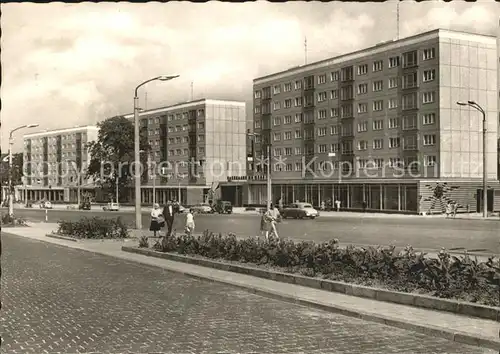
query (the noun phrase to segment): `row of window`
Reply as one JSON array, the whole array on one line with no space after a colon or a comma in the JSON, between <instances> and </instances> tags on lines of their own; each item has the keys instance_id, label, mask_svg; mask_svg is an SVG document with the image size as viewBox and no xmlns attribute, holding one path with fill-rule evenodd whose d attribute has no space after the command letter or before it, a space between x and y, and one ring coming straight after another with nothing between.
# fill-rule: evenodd
<instances>
[{"instance_id":1,"label":"row of window","mask_svg":"<svg viewBox=\"0 0 500 354\"><path fill-rule=\"evenodd\" d=\"M418 92L413 92L408 94L404 94L399 98L391 98L387 100L387 109L394 109L399 107L400 101L402 109L413 109L418 108ZM437 98L437 95L435 91L420 92L422 104L428 104L436 102ZM372 101L371 107L372 111L383 111L385 106L383 99L376 99ZM369 106L367 102L360 102L357 109L358 113L367 113ZM302 96L295 98L295 107L299 107L302 106L303 100ZM263 112L260 105L254 107L254 114L269 113L271 112ZM274 112L282 108L280 101L275 101L273 105ZM331 108L331 117L337 117L339 110L338 108ZM292 108L291 99L285 101L283 108ZM347 117L347 113L352 114L352 112L346 112L340 116ZM349 105L345 105L340 108L346 107L350 107Z\"/></svg>"},{"instance_id":2,"label":"row of window","mask_svg":"<svg viewBox=\"0 0 500 354\"><path fill-rule=\"evenodd\" d=\"M170 122L176 120L181 120L188 119L189 117L189 112L184 112L180 113L164 115L160 117L142 118L140 123L144 126L148 124L150 125L155 124L159 124L165 122L165 119ZM199 118L203 118L205 117L205 113L204 109L198 109L196 112L196 117Z\"/></svg>"},{"instance_id":3,"label":"row of window","mask_svg":"<svg viewBox=\"0 0 500 354\"><path fill-rule=\"evenodd\" d=\"M51 137L32 139L25 139L24 141L24 145L29 145L27 144L31 141L34 145L38 143L43 144L46 139L48 143L54 143L58 140L56 139L60 136L51 136ZM65 141L70 140L75 141L76 139L76 133L71 133L73 134L68 134L60 135L61 141ZM87 136L87 133L81 133L81 137L82 141L86 140Z\"/></svg>"},{"instance_id":4,"label":"row of window","mask_svg":"<svg viewBox=\"0 0 500 354\"><path fill-rule=\"evenodd\" d=\"M356 161L357 167L359 169L381 169L385 167L396 168L401 168L408 167L417 168L417 166L410 166L417 161L413 158L408 158L404 160L398 157L391 157L386 160L382 158L361 159ZM276 172L302 172L304 165L302 162L297 162L293 163L278 163L274 164L273 169ZM338 161L320 161L308 166L311 170L326 171L333 169L338 170L342 163ZM424 155L424 166L429 166L427 167L435 166L437 162L437 157L434 155ZM344 167L350 167L347 163L346 166L341 166L345 169Z\"/></svg>"},{"instance_id":5,"label":"row of window","mask_svg":"<svg viewBox=\"0 0 500 354\"><path fill-rule=\"evenodd\" d=\"M174 144L189 143L189 138L188 136L185 136L181 137L169 138L168 141L169 144ZM197 141L200 142L204 142L205 140L205 136L203 135L198 135L197 137Z\"/></svg>"},{"instance_id":6,"label":"row of window","mask_svg":"<svg viewBox=\"0 0 500 354\"><path fill-rule=\"evenodd\" d=\"M172 149L168 151L168 155L171 156L185 156L189 155L189 149L185 148L183 149ZM205 152L205 148L203 147L198 147L197 151L198 151L199 154L204 154Z\"/></svg>"},{"instance_id":7,"label":"row of window","mask_svg":"<svg viewBox=\"0 0 500 354\"><path fill-rule=\"evenodd\" d=\"M413 67L417 65L417 51L413 51L402 54L401 56L393 56L388 59L388 69L392 68L399 67L402 61L404 68ZM273 94L277 95L281 93L283 87L283 92L291 92L292 89L301 90L303 86L303 80L296 80L292 86L291 82L283 84L284 85L278 84L273 86ZM330 73L329 78L331 82L342 80L343 81L352 80L353 76L352 73L347 73L343 76L341 71L335 71ZM434 59L436 55L436 51L434 47L430 48L424 49L421 52L423 61ZM256 90L253 97L257 99L264 98L270 98L272 92L265 90ZM372 72L378 72L384 69L384 60L376 60L371 65ZM369 70L369 65L365 63L357 66L357 76L362 76L367 74ZM327 74L321 74L317 76L317 85L326 84L328 80Z\"/></svg>"},{"instance_id":8,"label":"row of window","mask_svg":"<svg viewBox=\"0 0 500 354\"><path fill-rule=\"evenodd\" d=\"M189 126L190 125L187 124L183 125L169 126L167 130L168 130L169 133L185 131L187 131L189 130ZM152 130L152 129L148 131L149 135L158 135L160 134L160 130L158 129ZM197 130L198 128L200 130L205 128L204 122L199 122L197 125Z\"/></svg>"}]
</instances>

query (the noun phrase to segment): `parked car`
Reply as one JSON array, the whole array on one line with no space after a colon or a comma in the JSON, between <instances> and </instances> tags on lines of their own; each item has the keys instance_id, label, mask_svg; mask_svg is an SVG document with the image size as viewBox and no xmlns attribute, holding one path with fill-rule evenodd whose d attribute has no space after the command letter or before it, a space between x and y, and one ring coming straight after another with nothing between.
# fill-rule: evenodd
<instances>
[{"instance_id":1,"label":"parked car","mask_svg":"<svg viewBox=\"0 0 500 354\"><path fill-rule=\"evenodd\" d=\"M103 206L103 210L106 211L119 211L119 204L117 203L112 202L110 203L109 203L105 206Z\"/></svg>"},{"instance_id":2,"label":"parked car","mask_svg":"<svg viewBox=\"0 0 500 354\"><path fill-rule=\"evenodd\" d=\"M314 219L319 216L319 212L315 209L314 209L312 205L308 203L295 203L290 205L283 208L281 214L283 218L291 218L300 219L307 218Z\"/></svg>"},{"instance_id":3,"label":"parked car","mask_svg":"<svg viewBox=\"0 0 500 354\"><path fill-rule=\"evenodd\" d=\"M210 213L214 212L213 211L212 207L207 203L199 203L201 204L197 204L192 207L195 213L205 214Z\"/></svg>"},{"instance_id":4,"label":"parked car","mask_svg":"<svg viewBox=\"0 0 500 354\"><path fill-rule=\"evenodd\" d=\"M81 202L81 203L78 207L79 210L91 210L91 203L88 201L83 201L85 202Z\"/></svg>"},{"instance_id":5,"label":"parked car","mask_svg":"<svg viewBox=\"0 0 500 354\"><path fill-rule=\"evenodd\" d=\"M232 203L228 201L218 200L214 206L214 212L216 212L220 214L231 214L233 210L233 208Z\"/></svg>"},{"instance_id":6,"label":"parked car","mask_svg":"<svg viewBox=\"0 0 500 354\"><path fill-rule=\"evenodd\" d=\"M53 207L51 203L52 202L46 201L41 201L39 205L40 209L53 209Z\"/></svg>"}]
</instances>

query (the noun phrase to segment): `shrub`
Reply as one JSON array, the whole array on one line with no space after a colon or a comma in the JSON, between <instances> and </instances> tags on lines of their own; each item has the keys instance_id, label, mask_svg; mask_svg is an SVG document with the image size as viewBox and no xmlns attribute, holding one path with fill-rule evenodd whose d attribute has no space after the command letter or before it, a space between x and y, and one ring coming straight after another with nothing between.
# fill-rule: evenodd
<instances>
[{"instance_id":1,"label":"shrub","mask_svg":"<svg viewBox=\"0 0 500 354\"><path fill-rule=\"evenodd\" d=\"M349 246L340 249L337 239L318 244L309 241L295 242L291 240L275 240L267 241L254 238L238 239L233 233L226 236L205 230L201 236L183 235L172 235L163 239L154 246L156 250L167 252L175 252L186 255L195 255L216 259L276 267L308 276L321 276L329 279L388 287L394 290L407 292L418 291L445 298L456 298L473 302L480 302L487 305L500 306L498 295L500 284L500 261L492 258L485 262L479 262L468 255L457 257L451 255L443 248L436 258L427 257L425 253L417 253L410 245L398 252L394 246L384 247L359 247Z\"/></svg>"},{"instance_id":2,"label":"shrub","mask_svg":"<svg viewBox=\"0 0 500 354\"><path fill-rule=\"evenodd\" d=\"M149 246L149 244L148 237L143 235L139 240L139 247L142 248L148 248Z\"/></svg>"},{"instance_id":3,"label":"shrub","mask_svg":"<svg viewBox=\"0 0 500 354\"><path fill-rule=\"evenodd\" d=\"M2 214L2 225L9 226L28 226L26 220L22 218L16 217L12 215L12 216L8 214Z\"/></svg>"},{"instance_id":4,"label":"shrub","mask_svg":"<svg viewBox=\"0 0 500 354\"><path fill-rule=\"evenodd\" d=\"M95 217L89 218L85 217L77 221L58 221L58 227L57 234L64 235L81 239L114 239L127 238L129 234L127 225L122 220L120 217L114 219Z\"/></svg>"}]
</instances>

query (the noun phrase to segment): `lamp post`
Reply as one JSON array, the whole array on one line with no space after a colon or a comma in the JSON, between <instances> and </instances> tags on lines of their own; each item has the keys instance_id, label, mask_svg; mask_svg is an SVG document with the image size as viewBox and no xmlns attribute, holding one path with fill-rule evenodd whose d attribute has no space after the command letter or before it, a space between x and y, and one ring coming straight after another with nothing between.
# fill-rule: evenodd
<instances>
[{"instance_id":1,"label":"lamp post","mask_svg":"<svg viewBox=\"0 0 500 354\"><path fill-rule=\"evenodd\" d=\"M134 97L134 156L136 171L134 172L135 182L135 207L136 229L142 229L141 201L141 178L140 173L137 173L139 169L140 161L140 145L139 122L139 106L138 89L142 86L152 81L167 81L178 77L179 75L163 75L145 81L140 84L135 88Z\"/></svg>"},{"instance_id":2,"label":"lamp post","mask_svg":"<svg viewBox=\"0 0 500 354\"><path fill-rule=\"evenodd\" d=\"M487 129L486 114L483 108L478 104L474 101L460 102L460 101L456 103L461 106L468 106L473 108L482 113L483 123L482 135L483 137L483 152L482 156L483 164L483 217L487 218L488 214L487 205L487 162Z\"/></svg>"},{"instance_id":3,"label":"lamp post","mask_svg":"<svg viewBox=\"0 0 500 354\"><path fill-rule=\"evenodd\" d=\"M38 124L30 124L26 125L23 125L16 128L10 131L9 138L9 153L8 176L9 198L9 216L13 216L14 212L13 211L13 202L12 179L12 157L13 137L13 133L19 130L26 128L31 128L38 127Z\"/></svg>"},{"instance_id":4,"label":"lamp post","mask_svg":"<svg viewBox=\"0 0 500 354\"><path fill-rule=\"evenodd\" d=\"M271 145L269 142L267 145L267 161L268 159L267 168L267 210L269 210L271 205L272 197L271 198L272 191L271 170ZM260 136L260 134L252 132L249 131L251 130L247 130L247 135L255 138L256 136ZM263 153L261 156L261 160L263 160Z\"/></svg>"}]
</instances>

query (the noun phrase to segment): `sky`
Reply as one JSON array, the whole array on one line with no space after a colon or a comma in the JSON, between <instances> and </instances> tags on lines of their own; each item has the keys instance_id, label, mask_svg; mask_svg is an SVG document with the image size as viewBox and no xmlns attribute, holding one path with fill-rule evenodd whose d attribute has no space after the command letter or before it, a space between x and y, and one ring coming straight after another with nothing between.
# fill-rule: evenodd
<instances>
[{"instance_id":1,"label":"sky","mask_svg":"<svg viewBox=\"0 0 500 354\"><path fill-rule=\"evenodd\" d=\"M214 2L196 4L184 2L132 4L128 3L83 3L75 4L53 3L44 4L20 3L2 5L2 34L1 41L2 83L0 91L2 101L1 122L1 151L7 151L9 130L25 124L40 124L30 132L96 123L109 117L133 112L133 90L140 83L155 76L177 74L180 78L165 82L153 82L140 89L140 107L149 109L191 100L191 83L194 99L206 98L247 101L247 115L251 120L252 82L254 78L304 64L304 38L307 38L308 63L361 49L397 37L396 1L382 3L310 2L271 3L259 1L237 4ZM400 38L436 28L441 28L497 35L500 12L500 3L488 0L474 3L429 1L400 3ZM21 151L23 130L16 132L13 151Z\"/></svg>"}]
</instances>

